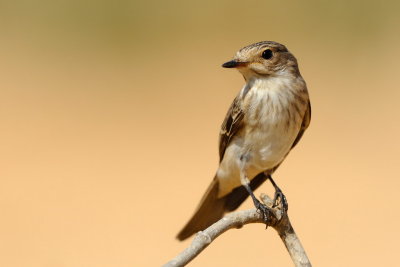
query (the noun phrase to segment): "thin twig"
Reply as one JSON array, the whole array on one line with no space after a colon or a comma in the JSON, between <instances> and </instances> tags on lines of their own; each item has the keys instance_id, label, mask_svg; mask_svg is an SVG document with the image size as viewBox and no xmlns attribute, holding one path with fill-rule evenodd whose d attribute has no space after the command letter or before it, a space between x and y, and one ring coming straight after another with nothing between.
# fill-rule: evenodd
<instances>
[{"instance_id":1,"label":"thin twig","mask_svg":"<svg viewBox=\"0 0 400 267\"><path fill-rule=\"evenodd\" d=\"M252 223L265 223L261 214L254 209L234 212L227 215L203 231L198 232L195 237L190 246L183 251L173 259L164 265L163 267L173 267L184 266L192 260L198 255L214 240L220 235L226 231L233 228L240 228L244 225ZM294 230L286 213L282 214L280 206L272 208L272 200L267 195L262 194L261 199L267 206L270 212L267 224L276 230L284 243L296 267L311 267L311 264Z\"/></svg>"}]
</instances>

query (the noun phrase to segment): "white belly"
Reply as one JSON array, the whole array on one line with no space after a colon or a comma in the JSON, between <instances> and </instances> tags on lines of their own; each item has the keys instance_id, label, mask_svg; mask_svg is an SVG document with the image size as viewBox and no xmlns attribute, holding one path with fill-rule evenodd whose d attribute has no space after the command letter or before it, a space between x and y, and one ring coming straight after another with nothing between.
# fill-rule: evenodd
<instances>
[{"instance_id":1,"label":"white belly","mask_svg":"<svg viewBox=\"0 0 400 267\"><path fill-rule=\"evenodd\" d=\"M288 110L292 104L289 96L285 101L282 96L278 97L273 90L250 90L246 96L243 109L246 111L244 121L245 126L231 142L226 150L222 161L217 172L217 177L220 181L219 196L223 196L229 193L235 188L241 185L240 180L240 167L244 165L239 158L246 159L245 170L248 179L251 179L261 172L271 169L280 164L290 150L295 139L300 129L301 123L300 114L289 113Z\"/></svg>"},{"instance_id":2,"label":"white belly","mask_svg":"<svg viewBox=\"0 0 400 267\"><path fill-rule=\"evenodd\" d=\"M248 158L248 171L252 171L256 172L254 176L263 171L273 168L281 162L290 150L293 143L300 129L296 127L285 128L287 127L284 125L274 125L270 127L265 127L266 129L259 131L252 131L245 136L247 142L244 143L243 152ZM249 177L250 179L254 177Z\"/></svg>"}]
</instances>

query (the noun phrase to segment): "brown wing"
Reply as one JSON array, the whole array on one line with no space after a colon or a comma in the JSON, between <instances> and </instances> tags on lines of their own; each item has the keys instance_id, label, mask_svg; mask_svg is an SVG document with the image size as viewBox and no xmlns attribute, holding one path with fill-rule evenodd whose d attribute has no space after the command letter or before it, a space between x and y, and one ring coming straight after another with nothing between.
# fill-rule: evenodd
<instances>
[{"instance_id":1,"label":"brown wing","mask_svg":"<svg viewBox=\"0 0 400 267\"><path fill-rule=\"evenodd\" d=\"M305 114L303 118L303 121L299 132L291 148L292 150L300 140L305 131L308 127L310 123L311 119L311 109L310 100L308 103L308 107Z\"/></svg>"},{"instance_id":2,"label":"brown wing","mask_svg":"<svg viewBox=\"0 0 400 267\"><path fill-rule=\"evenodd\" d=\"M220 163L224 156L225 151L230 142L232 138L238 131L242 126L242 122L244 115L243 111L240 107L240 94L234 100L230 107L222 124L219 137L219 149Z\"/></svg>"}]
</instances>

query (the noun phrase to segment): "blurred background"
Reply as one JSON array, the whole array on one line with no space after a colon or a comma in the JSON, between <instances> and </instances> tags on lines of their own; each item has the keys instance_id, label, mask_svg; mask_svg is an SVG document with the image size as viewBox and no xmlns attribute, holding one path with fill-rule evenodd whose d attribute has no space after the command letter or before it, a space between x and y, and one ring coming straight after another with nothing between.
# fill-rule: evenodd
<instances>
[{"instance_id":1,"label":"blurred background","mask_svg":"<svg viewBox=\"0 0 400 267\"><path fill-rule=\"evenodd\" d=\"M273 40L285 44L298 58L302 74L308 84L313 110L311 125L301 141L275 174L275 179L288 197L291 220L314 266L394 266L398 260L400 184L399 158L400 112L399 105L400 1L255 1L177 1L105 1L71 0L41 1L3 1L0 7L0 266L122 266L160 266L188 246L190 241L178 242L174 237L191 215L213 176L218 164L217 142L219 127L232 100L245 82L237 71L220 68L240 47L262 40ZM190 266L293 266L284 246L275 232L258 223L227 232L210 245ZM270 184L265 184L255 193L272 192ZM240 209L251 208L253 203L247 201Z\"/></svg>"}]
</instances>

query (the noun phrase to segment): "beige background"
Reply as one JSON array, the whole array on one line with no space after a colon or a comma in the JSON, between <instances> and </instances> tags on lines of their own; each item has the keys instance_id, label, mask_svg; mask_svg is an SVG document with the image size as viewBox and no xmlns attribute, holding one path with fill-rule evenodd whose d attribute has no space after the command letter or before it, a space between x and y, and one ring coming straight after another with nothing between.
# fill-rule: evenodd
<instances>
[{"instance_id":1,"label":"beige background","mask_svg":"<svg viewBox=\"0 0 400 267\"><path fill-rule=\"evenodd\" d=\"M211 1L0 1L0 266L74 266L160 266L187 246L189 241L181 243L173 238L192 213L217 168L217 139L219 127L231 101L244 82L236 71L220 68L221 64L231 58L237 49L256 41L273 40L286 44L299 60L301 71L309 86L313 111L311 126L300 143L277 172L274 177L286 194L290 205L289 214L314 266L395 266L398 261L400 183L399 160L400 111L399 106L400 6L398 1ZM290 259L276 234L262 225L253 225L225 233L189 266L291 266ZM271 185L265 184L256 192L272 192ZM248 201L240 209L252 207Z\"/></svg>"}]
</instances>

